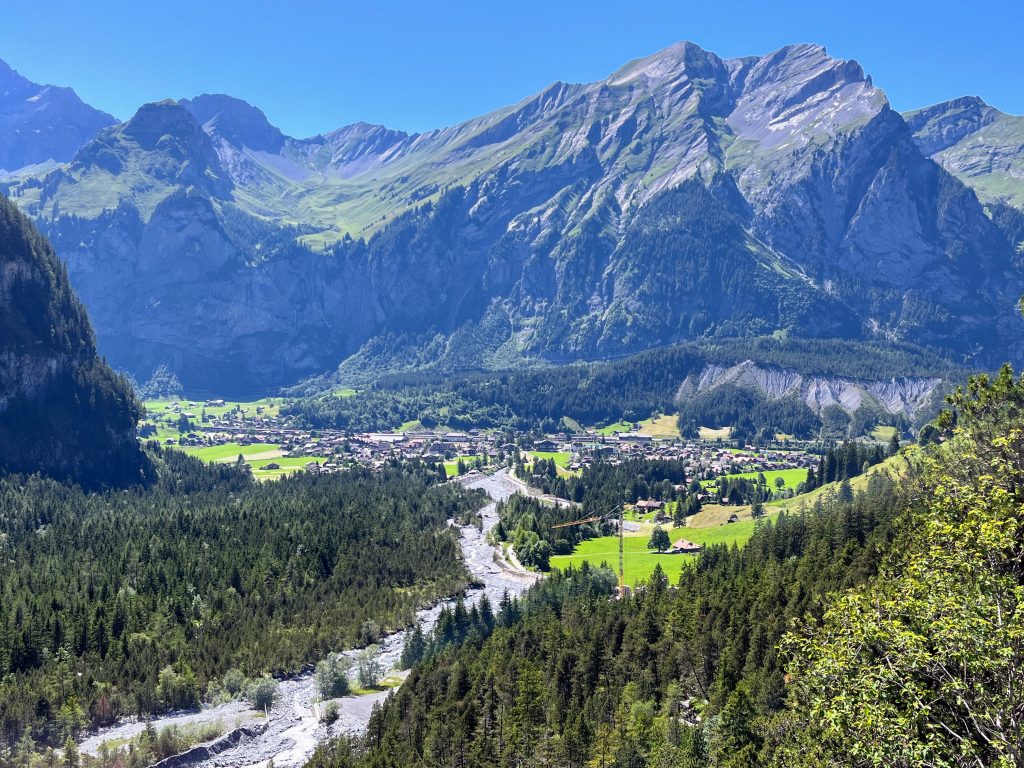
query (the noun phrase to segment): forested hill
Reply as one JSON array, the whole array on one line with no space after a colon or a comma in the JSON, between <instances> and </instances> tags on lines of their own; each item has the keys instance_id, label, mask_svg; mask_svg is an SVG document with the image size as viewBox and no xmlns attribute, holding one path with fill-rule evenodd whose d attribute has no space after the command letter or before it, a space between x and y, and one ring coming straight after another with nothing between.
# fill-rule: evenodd
<instances>
[{"instance_id":1,"label":"forested hill","mask_svg":"<svg viewBox=\"0 0 1024 768\"><path fill-rule=\"evenodd\" d=\"M674 345L605 362L512 371L455 375L433 374L391 375L362 387L354 397L339 398L332 394L309 396L290 405L289 410L311 426L351 429L392 429L416 419L426 426L539 428L550 432L564 427L567 419L587 426L605 422L642 420L654 414L685 410L684 427L695 418L701 426L735 426L734 422L699 421L704 414L712 415L706 401L730 399L738 388L744 390L746 416L754 415L754 430L773 427L785 433L802 435L821 428L821 410L834 403L851 416L860 409L865 419L902 420L909 424L930 407L930 396L945 381L962 380L964 370L935 352L908 344L835 340L779 339L767 337ZM722 375L748 363L763 375ZM692 378L692 387L681 387Z\"/></svg>"},{"instance_id":2,"label":"forested hill","mask_svg":"<svg viewBox=\"0 0 1024 768\"><path fill-rule=\"evenodd\" d=\"M14 205L0 197L0 472L40 472L88 486L135 483L147 479L148 467L135 436L135 427L141 412L130 387L99 358L88 316L70 287L66 270L48 243Z\"/></svg>"},{"instance_id":3,"label":"forested hill","mask_svg":"<svg viewBox=\"0 0 1024 768\"><path fill-rule=\"evenodd\" d=\"M468 577L459 554L458 533L446 524L479 509L482 499L454 484L439 484L438 472L425 468L356 469L333 475L303 475L261 484L235 465L206 465L178 451L153 449L159 478L151 487L88 494L46 478L0 479L0 766L16 743L59 746L83 728L108 725L127 715L142 716L192 706L217 694L220 678L234 668L247 677L295 672L335 651L377 641L384 632L411 624L417 608L466 588Z\"/></svg>"},{"instance_id":4,"label":"forested hill","mask_svg":"<svg viewBox=\"0 0 1024 768\"><path fill-rule=\"evenodd\" d=\"M1021 525L1024 521L1024 382L1006 368L995 378L980 377L950 398L954 408L935 422L943 442L905 455L898 479L877 475L856 495L847 484L809 509L762 524L744 549L709 546L679 575L656 571L644 588L624 600L612 600L614 581L604 569L555 573L519 603L504 606L492 632L469 631L459 647L426 641L427 654L398 693L373 717L363 739L324 746L310 763L316 768L455 765L467 768L493 766L775 767L1020 766L1024 694L1016 684L1024 659L1021 643Z\"/></svg>"}]
</instances>

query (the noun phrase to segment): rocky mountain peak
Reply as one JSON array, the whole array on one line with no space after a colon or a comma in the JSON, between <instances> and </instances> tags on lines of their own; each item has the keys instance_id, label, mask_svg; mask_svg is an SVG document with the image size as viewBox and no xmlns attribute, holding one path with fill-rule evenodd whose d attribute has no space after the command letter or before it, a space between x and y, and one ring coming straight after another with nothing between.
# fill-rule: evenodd
<instances>
[{"instance_id":1,"label":"rocky mountain peak","mask_svg":"<svg viewBox=\"0 0 1024 768\"><path fill-rule=\"evenodd\" d=\"M181 106L188 110L207 133L225 140L238 148L245 147L254 150L274 153L280 151L285 141L285 136L278 128L272 125L261 110L243 100L222 94L203 94L190 100L186 99L180 101Z\"/></svg>"},{"instance_id":2,"label":"rocky mountain peak","mask_svg":"<svg viewBox=\"0 0 1024 768\"><path fill-rule=\"evenodd\" d=\"M231 181L221 164L211 139L190 112L177 101L168 99L143 105L129 121L107 129L79 151L69 169L72 174L79 175L97 168L116 175L131 169L133 179L139 176L175 186L194 186L215 195L224 195L231 189Z\"/></svg>"},{"instance_id":3,"label":"rocky mountain peak","mask_svg":"<svg viewBox=\"0 0 1024 768\"><path fill-rule=\"evenodd\" d=\"M999 119L1003 113L983 101L980 97L966 96L903 114L914 133L916 141L924 154L930 156L947 149L965 138Z\"/></svg>"},{"instance_id":4,"label":"rocky mountain peak","mask_svg":"<svg viewBox=\"0 0 1024 768\"><path fill-rule=\"evenodd\" d=\"M651 55L631 61L608 77L608 84L615 86L633 83L650 83L668 80L676 80L685 77L691 80L706 77L718 77L723 70L723 64L719 57L688 41L681 41Z\"/></svg>"},{"instance_id":5,"label":"rocky mountain peak","mask_svg":"<svg viewBox=\"0 0 1024 768\"><path fill-rule=\"evenodd\" d=\"M114 123L114 117L86 105L71 88L36 84L21 75L0 59L0 175L34 165L69 161L78 149L97 134L99 130Z\"/></svg>"}]
</instances>

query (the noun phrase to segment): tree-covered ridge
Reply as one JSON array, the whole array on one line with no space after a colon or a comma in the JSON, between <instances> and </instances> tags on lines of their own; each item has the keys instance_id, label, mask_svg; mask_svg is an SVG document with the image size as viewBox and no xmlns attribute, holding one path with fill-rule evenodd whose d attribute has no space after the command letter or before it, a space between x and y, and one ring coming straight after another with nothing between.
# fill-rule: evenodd
<instances>
[{"instance_id":1,"label":"tree-covered ridge","mask_svg":"<svg viewBox=\"0 0 1024 768\"><path fill-rule=\"evenodd\" d=\"M1024 622L1022 618L1024 491L1024 382L1007 366L994 378L979 376L949 398L952 406L937 422L946 442L921 459L922 471L909 490L913 500L901 522L900 532L880 573L864 585L831 599L821 623L811 622L787 639L795 701L787 758L795 764L810 766L1020 766L1024 760L1024 694L1019 684L1024 663Z\"/></svg>"},{"instance_id":2,"label":"tree-covered ridge","mask_svg":"<svg viewBox=\"0 0 1024 768\"><path fill-rule=\"evenodd\" d=\"M135 425L141 413L130 386L97 356L95 340L85 311L69 285L66 269L45 240L11 202L0 198L0 408L0 472L42 472L61 479L70 479L90 487L139 483L149 478L149 470L135 437Z\"/></svg>"},{"instance_id":3,"label":"tree-covered ridge","mask_svg":"<svg viewBox=\"0 0 1024 768\"><path fill-rule=\"evenodd\" d=\"M536 587L518 609L522 617L510 623L500 613L493 634L485 640L471 635L461 648L446 650L417 668L393 699L374 717L362 742L325 747L312 761L312 766L529 765L583 766L587 765L658 766L748 765L765 743L760 728L785 707L785 665L777 649L791 619L820 612L827 593L859 583L874 574L898 504L890 481L878 475L851 502L829 497L802 514L785 514L760 526L745 549L711 546L701 553L694 568L685 569L674 590L659 569L645 589L624 600L608 599L615 583L600 570L557 572Z\"/></svg>"},{"instance_id":4,"label":"tree-covered ridge","mask_svg":"<svg viewBox=\"0 0 1024 768\"><path fill-rule=\"evenodd\" d=\"M37 741L57 743L87 724L108 724L120 715L152 713L198 700L209 682L234 666L249 674L293 671L331 651L375 640L383 630L408 624L421 604L463 589L467 582L455 534L445 522L480 505L477 495L437 482L437 472L427 469L354 470L330 477L305 475L261 485L233 466L207 466L169 450L155 454L161 467L159 483L147 490L86 495L71 487L40 478L0 480L0 725L4 742L11 745L30 726ZM159 684L161 669L173 671L174 692Z\"/></svg>"},{"instance_id":5,"label":"tree-covered ridge","mask_svg":"<svg viewBox=\"0 0 1024 768\"><path fill-rule=\"evenodd\" d=\"M833 376L868 381L900 376L946 378L959 375L959 367L929 350L906 345L843 341L762 338L754 340L724 339L710 343L673 345L614 360L568 366L458 375L416 374L385 376L348 398L312 394L295 402L288 410L310 426L363 430L392 428L416 419L428 427L440 425L457 429L498 427L558 429L564 417L586 425L623 419L636 420L676 410L679 387L690 374L699 374L707 364L730 365L749 360L761 365L809 375ZM822 420L805 405L790 398L769 402L760 394L744 390L741 404L731 407L727 393L716 391L683 404L686 411L682 427L750 425L751 437L761 428L774 427L788 434L808 435L821 428Z\"/></svg>"}]
</instances>

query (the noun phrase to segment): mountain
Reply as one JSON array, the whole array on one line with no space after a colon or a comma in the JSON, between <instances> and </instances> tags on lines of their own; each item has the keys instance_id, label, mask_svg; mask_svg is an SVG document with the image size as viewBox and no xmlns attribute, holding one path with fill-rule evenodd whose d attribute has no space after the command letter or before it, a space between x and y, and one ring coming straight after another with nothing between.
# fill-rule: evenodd
<instances>
[{"instance_id":1,"label":"mountain","mask_svg":"<svg viewBox=\"0 0 1024 768\"><path fill-rule=\"evenodd\" d=\"M904 114L922 152L976 191L982 200L988 202L1002 202L1024 210L1024 117L1005 114L976 97L964 97Z\"/></svg>"},{"instance_id":2,"label":"mountain","mask_svg":"<svg viewBox=\"0 0 1024 768\"><path fill-rule=\"evenodd\" d=\"M72 89L49 85L39 85L27 80L0 59L0 177L33 166L44 166L69 161L78 149L95 137L99 130L116 122L113 117L84 103Z\"/></svg>"},{"instance_id":3,"label":"mountain","mask_svg":"<svg viewBox=\"0 0 1024 768\"><path fill-rule=\"evenodd\" d=\"M222 94L144 106L128 123L107 128L60 169L10 186L11 195L53 240L96 323L103 350L115 364L143 376L166 361L189 388L253 392L345 365L452 370L606 358L685 340L763 335L908 340L940 349L971 365L986 365L1024 352L1016 302L1024 287L1008 234L989 218L972 190L921 152L912 129L856 62L832 59L820 45L789 46L766 56L724 60L690 43L679 43L590 84L557 83L511 107L447 128L416 135L360 123L305 140L284 136L257 108Z\"/></svg>"},{"instance_id":4,"label":"mountain","mask_svg":"<svg viewBox=\"0 0 1024 768\"><path fill-rule=\"evenodd\" d=\"M66 271L52 249L14 205L0 197L0 473L38 472L92 487L138 482L146 477L147 465L135 436L135 427L141 412L128 385L97 356L95 341L85 310L71 290Z\"/></svg>"}]
</instances>

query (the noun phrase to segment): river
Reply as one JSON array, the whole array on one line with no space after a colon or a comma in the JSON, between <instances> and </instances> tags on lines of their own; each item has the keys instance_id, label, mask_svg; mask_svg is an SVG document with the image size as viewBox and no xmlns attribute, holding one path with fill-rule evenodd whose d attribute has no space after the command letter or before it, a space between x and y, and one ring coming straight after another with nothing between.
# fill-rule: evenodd
<instances>
[{"instance_id":1,"label":"river","mask_svg":"<svg viewBox=\"0 0 1024 768\"><path fill-rule=\"evenodd\" d=\"M363 733L374 706L388 697L390 691L338 699L340 717L329 729L320 722L321 709L312 673L305 673L280 682L280 699L269 714L269 723L265 731L204 759L189 763L193 766L243 768L262 766L273 758L275 768L303 765L320 742L343 733ZM519 595L535 582L536 576L504 561L497 549L487 542L486 535L497 522L496 503L520 489L520 485L503 470L491 475L481 475L462 480L467 487L483 489L493 500L479 511L483 519L483 530L470 526L461 527L461 549L467 569L484 587L468 591L466 597L467 605L475 604L485 592L496 610L504 593ZM219 721L229 729L246 722L261 722L244 702L231 703L154 719L151 724L158 730L167 726ZM145 724L139 721L128 721L89 735L79 745L82 752L94 755L102 742L126 739L141 732ZM393 670L397 665L403 648L406 632L400 631L387 636L381 643L381 662L384 670ZM450 600L418 612L416 617L425 631L434 626L443 606L450 604ZM352 650L344 653L354 659L360 651Z\"/></svg>"}]
</instances>

